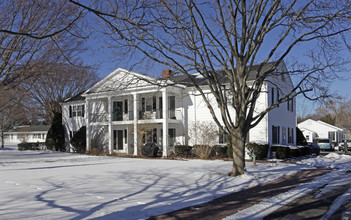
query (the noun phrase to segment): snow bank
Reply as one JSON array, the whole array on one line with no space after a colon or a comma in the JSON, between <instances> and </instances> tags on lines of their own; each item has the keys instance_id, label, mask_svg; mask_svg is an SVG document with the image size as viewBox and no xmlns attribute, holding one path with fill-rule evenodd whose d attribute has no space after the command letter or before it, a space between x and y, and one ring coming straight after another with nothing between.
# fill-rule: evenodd
<instances>
[{"instance_id":1,"label":"snow bank","mask_svg":"<svg viewBox=\"0 0 351 220\"><path fill-rule=\"evenodd\" d=\"M323 157L324 156L319 156L315 158L311 158L303 160L297 163L301 164L316 167L326 167L334 169L336 169L351 170L351 156L349 155L340 154L334 153L329 153L329 154Z\"/></svg>"}]
</instances>

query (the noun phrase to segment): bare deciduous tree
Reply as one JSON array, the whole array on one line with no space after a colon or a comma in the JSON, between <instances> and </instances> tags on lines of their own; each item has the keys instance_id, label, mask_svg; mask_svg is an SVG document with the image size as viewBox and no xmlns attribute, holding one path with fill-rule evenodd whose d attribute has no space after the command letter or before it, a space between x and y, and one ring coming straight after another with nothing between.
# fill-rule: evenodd
<instances>
[{"instance_id":1,"label":"bare deciduous tree","mask_svg":"<svg viewBox=\"0 0 351 220\"><path fill-rule=\"evenodd\" d=\"M27 97L24 101L32 111L35 114L49 123L52 121L53 116L53 112L61 112L60 102L62 102L68 98L75 96L89 88L99 80L97 74L92 68L61 63L40 64L41 68L37 68L33 75L38 77L31 77L21 84L25 91L29 91Z\"/></svg>"},{"instance_id":2,"label":"bare deciduous tree","mask_svg":"<svg viewBox=\"0 0 351 220\"><path fill-rule=\"evenodd\" d=\"M22 94L20 94L20 91L11 89L0 88L0 106L7 106L1 111L0 112L0 128L1 146L3 149L4 145L4 131L13 127L17 125L19 125L26 121L27 121L26 114L24 114L25 111L23 107L20 102L20 98L22 97Z\"/></svg>"},{"instance_id":3,"label":"bare deciduous tree","mask_svg":"<svg viewBox=\"0 0 351 220\"><path fill-rule=\"evenodd\" d=\"M23 87L19 88L19 84L37 81L33 79L38 79L38 73L43 72L48 68L48 65L37 65L40 63L77 63L76 56L82 51L82 41L84 34L78 25L83 15L75 6L65 1L23 0L17 1L0 1L0 89L4 91L8 89L12 92L18 90L23 95L22 98L26 96L28 91L23 91ZM0 112L6 112L11 109L12 103L8 102L0 106ZM4 96L7 93L1 93L0 96ZM28 106L27 102L24 106Z\"/></svg>"},{"instance_id":4,"label":"bare deciduous tree","mask_svg":"<svg viewBox=\"0 0 351 220\"><path fill-rule=\"evenodd\" d=\"M351 131L351 101L346 99L338 98L340 99L331 99L326 102L324 106L321 107L316 110L316 114L319 118L319 120L321 120L331 124L345 129L349 132ZM331 121L322 120L324 119L330 120Z\"/></svg>"},{"instance_id":5,"label":"bare deciduous tree","mask_svg":"<svg viewBox=\"0 0 351 220\"><path fill-rule=\"evenodd\" d=\"M0 4L0 52L1 57L0 64L0 85L18 82L25 79L28 75L21 71L17 71L19 67L23 69L28 64L33 61L49 61L53 62L62 61L72 57L77 51L71 50L82 42L71 40L81 35L80 30L75 23L82 15L75 6L65 1L23 0L18 1L2 1Z\"/></svg>"},{"instance_id":6,"label":"bare deciduous tree","mask_svg":"<svg viewBox=\"0 0 351 220\"><path fill-rule=\"evenodd\" d=\"M221 114L216 116L214 109L203 90L190 76L193 85L201 94L209 109L216 124L232 136L233 152L233 168L231 175L235 176L243 174L245 165L244 156L246 137L249 130L257 125L266 114L280 103L284 102L301 93L314 99L327 95L322 84L330 77L334 77L336 69L343 61L337 52L341 46L338 40L340 35L346 34L350 29L350 2L340 0L332 1L310 0L306 1L256 0L252 1L240 0L197 1L193 0L178 0L172 1L162 0L106 1L89 5L84 1L69 0L74 4L96 15L105 25L105 32L109 39L109 46L135 60L134 64L144 64L150 61L168 66L176 72L189 76L196 71L207 80L208 87L215 98ZM292 51L298 49L306 52L297 56L305 56L300 65L293 67L289 73L295 80L295 87L270 106L261 112L255 112L256 101L262 90L262 86L266 80L274 74L284 58L288 58ZM248 75L256 63L260 63L255 79L248 85ZM223 88L221 80L225 76L230 84L230 88ZM272 61L277 61L267 70L263 70L263 66ZM234 102L229 101L226 89L234 96ZM235 109L235 118L229 110L229 105ZM217 69L223 70L224 76L218 76ZM321 88L311 94L312 88Z\"/></svg>"}]
</instances>

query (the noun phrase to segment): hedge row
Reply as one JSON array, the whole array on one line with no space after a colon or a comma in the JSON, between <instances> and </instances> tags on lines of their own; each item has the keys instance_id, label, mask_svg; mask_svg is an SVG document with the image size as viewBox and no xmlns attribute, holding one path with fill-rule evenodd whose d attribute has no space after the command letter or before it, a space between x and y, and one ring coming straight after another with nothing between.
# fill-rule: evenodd
<instances>
[{"instance_id":1,"label":"hedge row","mask_svg":"<svg viewBox=\"0 0 351 220\"><path fill-rule=\"evenodd\" d=\"M256 160L262 160L267 158L268 153L269 149L269 145L267 144L263 144L251 143L251 142L247 144L246 147L251 157L255 154L256 158Z\"/></svg>"},{"instance_id":2,"label":"hedge row","mask_svg":"<svg viewBox=\"0 0 351 220\"><path fill-rule=\"evenodd\" d=\"M36 143L20 143L16 146L18 146L18 150L22 151L27 150L41 150L41 146L44 144Z\"/></svg>"},{"instance_id":3,"label":"hedge row","mask_svg":"<svg viewBox=\"0 0 351 220\"><path fill-rule=\"evenodd\" d=\"M175 151L175 155L181 157L199 157L203 159L214 158L226 158L231 157L232 159L232 154L231 145L225 146L221 146L219 145L211 147L207 146L201 146L197 145L193 146L179 145L174 147ZM277 159L284 159L294 157L304 156L309 154L309 148L305 146L298 146L298 147L278 145L271 146L271 152L276 152ZM256 156L256 160L262 160L266 159L269 151L269 145L267 144L248 143L246 146L247 151L251 157Z\"/></svg>"},{"instance_id":4,"label":"hedge row","mask_svg":"<svg viewBox=\"0 0 351 220\"><path fill-rule=\"evenodd\" d=\"M178 145L174 146L175 155L181 157L199 157L205 159L216 157L217 158L227 158L228 154L227 152L228 150L227 146L224 146L218 145L210 147L211 146L199 145L192 146L184 145Z\"/></svg>"},{"instance_id":5,"label":"hedge row","mask_svg":"<svg viewBox=\"0 0 351 220\"><path fill-rule=\"evenodd\" d=\"M274 145L273 147L272 145L272 152L276 152L276 155L277 159L284 159L294 157L304 156L309 154L309 148L306 146L300 146L296 147L290 146Z\"/></svg>"}]
</instances>

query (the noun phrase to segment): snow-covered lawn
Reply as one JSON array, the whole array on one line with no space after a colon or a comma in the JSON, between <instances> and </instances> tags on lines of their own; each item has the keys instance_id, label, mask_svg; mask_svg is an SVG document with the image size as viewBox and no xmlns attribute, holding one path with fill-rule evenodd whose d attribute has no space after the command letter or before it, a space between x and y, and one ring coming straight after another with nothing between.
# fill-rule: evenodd
<instances>
[{"instance_id":1,"label":"snow-covered lawn","mask_svg":"<svg viewBox=\"0 0 351 220\"><path fill-rule=\"evenodd\" d=\"M248 174L237 178L228 177L227 173L231 170L232 163L219 160L213 161L191 160L187 161L158 159L134 159L111 157L100 157L54 152L37 152L31 151L21 152L14 150L0 150L0 157L0 217L6 219L88 219L102 217L106 219L138 219L156 215L212 200L214 198L295 172L306 167L286 164L280 164L272 167L270 163L260 164L255 168L248 164Z\"/></svg>"},{"instance_id":2,"label":"snow-covered lawn","mask_svg":"<svg viewBox=\"0 0 351 220\"><path fill-rule=\"evenodd\" d=\"M260 163L255 168L247 162L247 174L236 178L228 177L227 173L231 170L232 162L217 160L213 161L191 160L187 161L179 160L153 159L138 159L111 157L101 157L55 152L41 152L29 151L21 152L9 149L0 150L0 213L1 219L93 219L97 218L106 219L141 219L209 201L220 196L281 177L311 167L306 165L298 165L279 163L275 166L269 163Z\"/></svg>"}]
</instances>

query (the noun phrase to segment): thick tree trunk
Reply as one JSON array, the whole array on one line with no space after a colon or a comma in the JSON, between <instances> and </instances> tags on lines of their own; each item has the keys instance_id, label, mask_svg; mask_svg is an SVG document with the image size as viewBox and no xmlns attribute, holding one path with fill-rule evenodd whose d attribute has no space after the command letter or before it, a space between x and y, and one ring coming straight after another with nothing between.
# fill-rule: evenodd
<instances>
[{"instance_id":1,"label":"thick tree trunk","mask_svg":"<svg viewBox=\"0 0 351 220\"><path fill-rule=\"evenodd\" d=\"M236 132L239 134L233 135L232 134L232 138L231 142L233 151L233 168L230 174L230 176L237 176L241 175L245 173L245 154L244 156L245 150L245 138L246 136L240 132Z\"/></svg>"},{"instance_id":2,"label":"thick tree trunk","mask_svg":"<svg viewBox=\"0 0 351 220\"><path fill-rule=\"evenodd\" d=\"M4 133L2 129L1 132L1 148L4 148Z\"/></svg>"}]
</instances>

